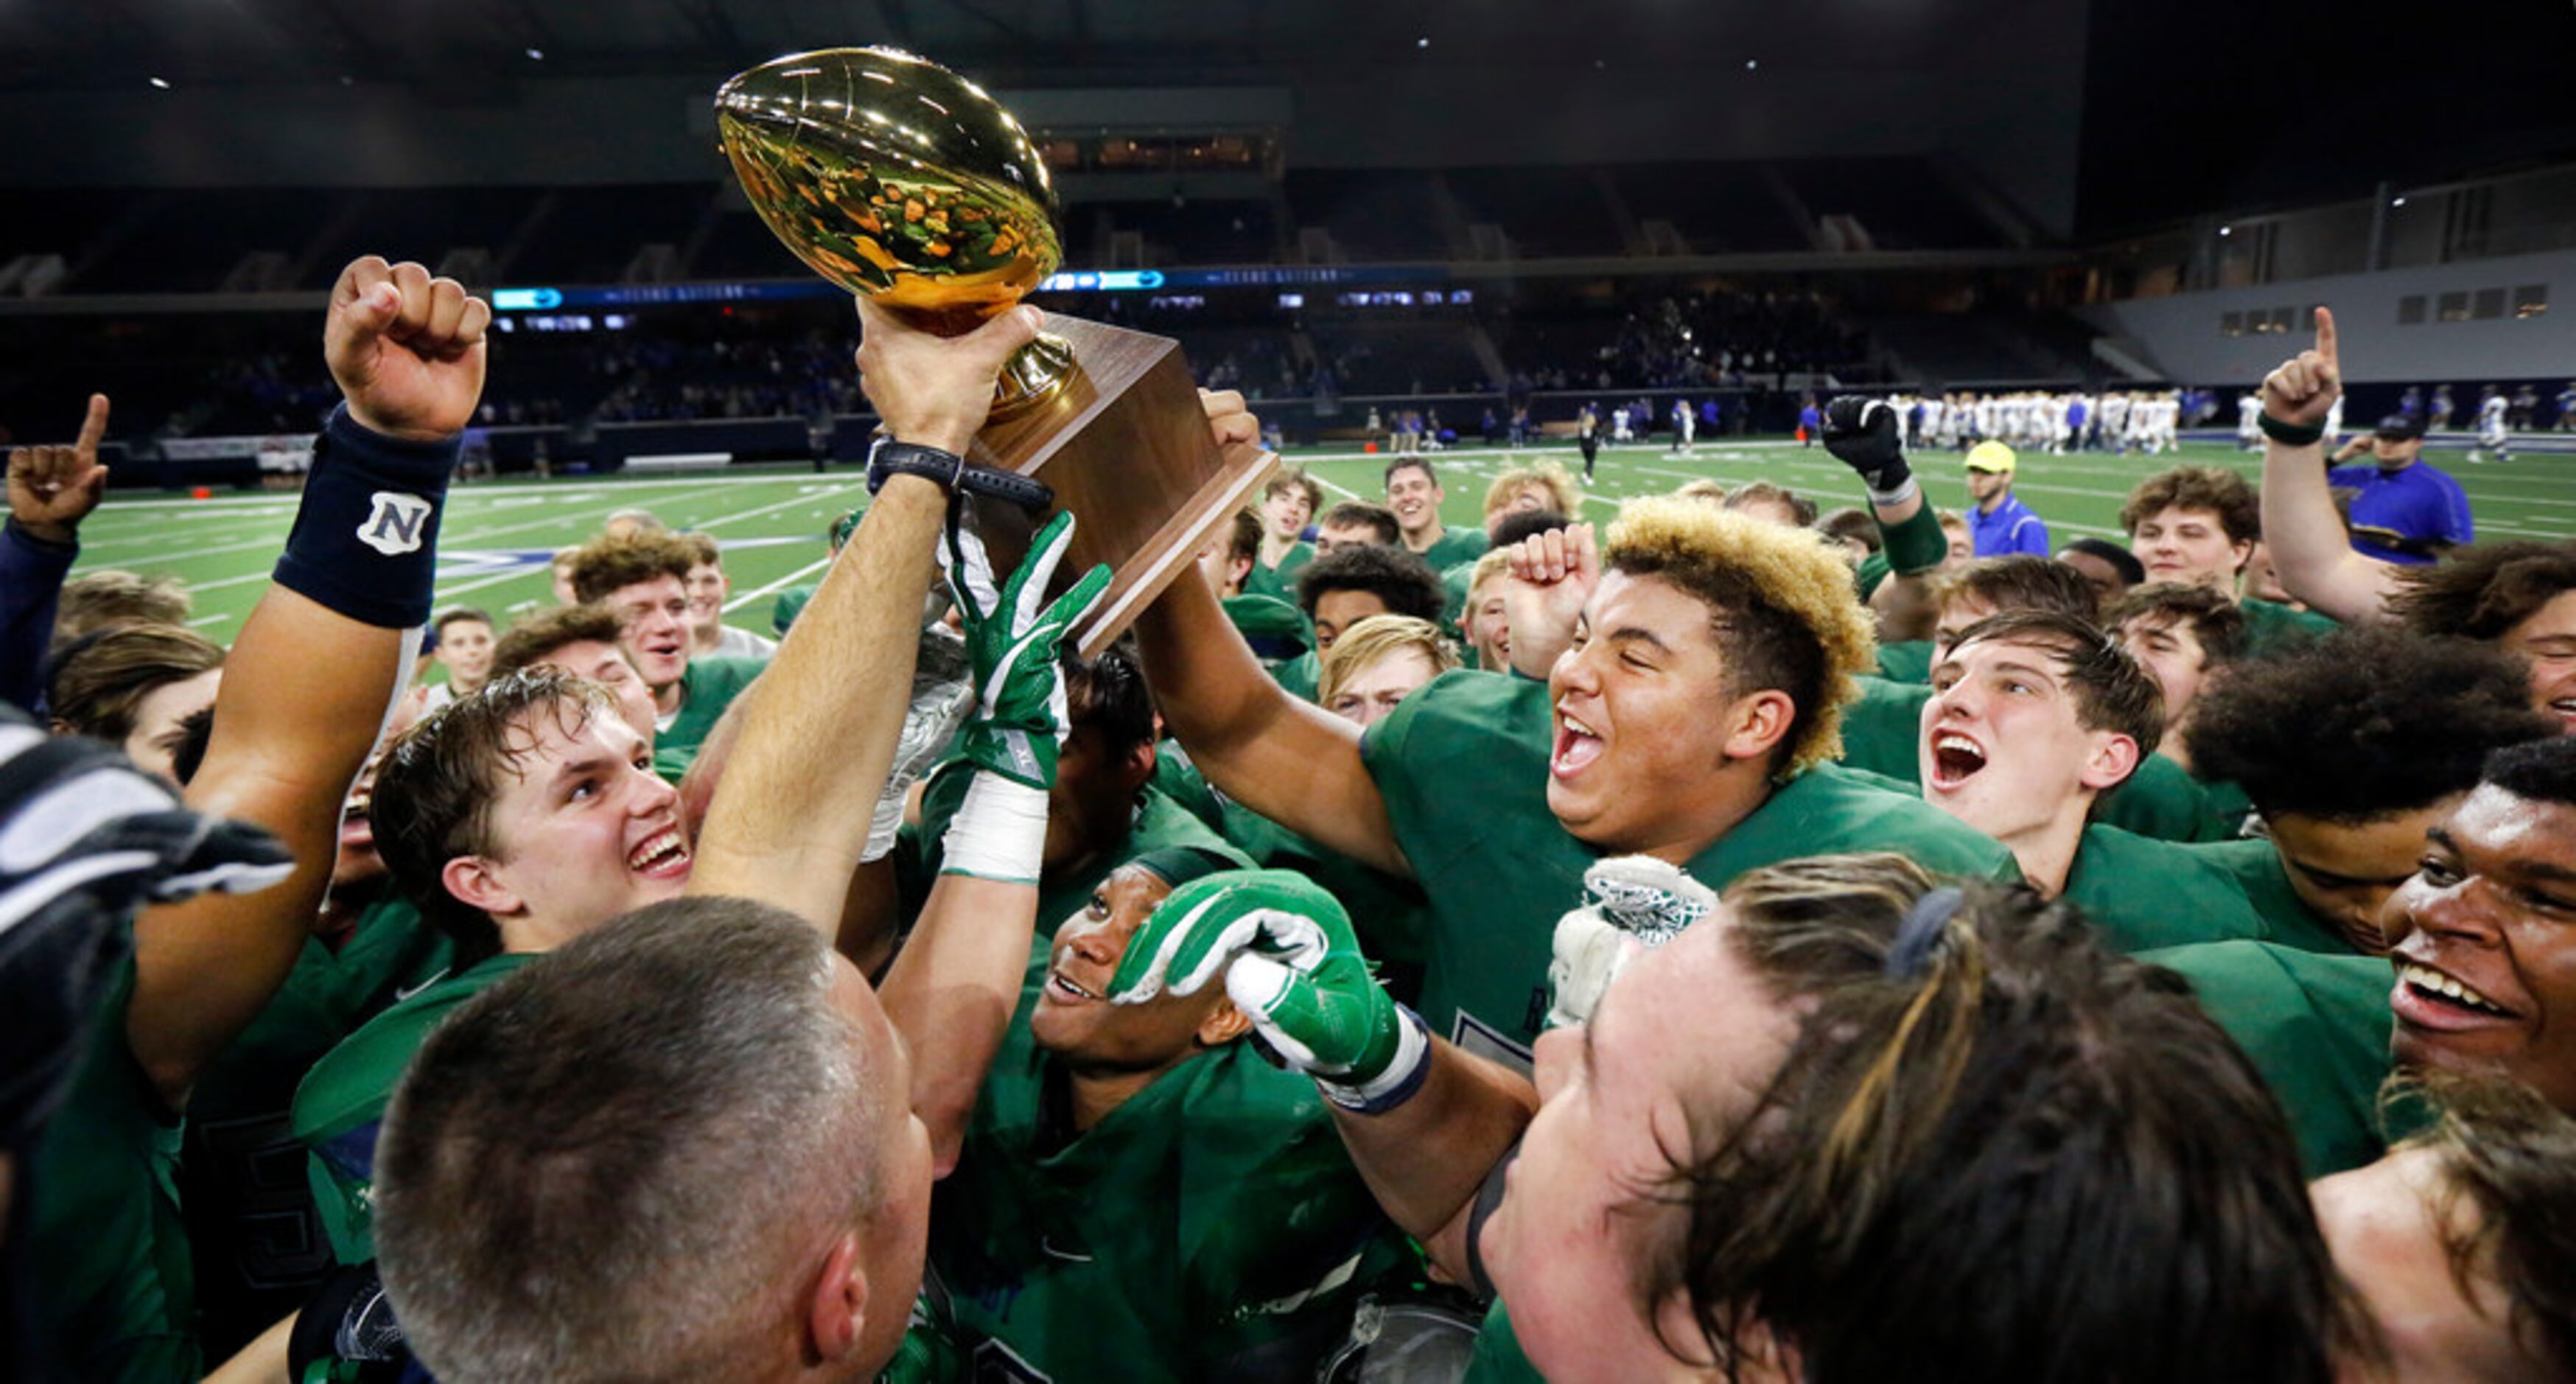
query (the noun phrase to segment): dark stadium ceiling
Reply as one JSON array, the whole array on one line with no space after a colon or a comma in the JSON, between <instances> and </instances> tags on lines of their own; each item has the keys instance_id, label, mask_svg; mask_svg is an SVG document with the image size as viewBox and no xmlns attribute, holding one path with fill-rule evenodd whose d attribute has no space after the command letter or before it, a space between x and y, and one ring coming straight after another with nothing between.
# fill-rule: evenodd
<instances>
[{"instance_id":1,"label":"dark stadium ceiling","mask_svg":"<svg viewBox=\"0 0 2576 1384\"><path fill-rule=\"evenodd\" d=\"M486 86L497 81L727 72L788 50L841 44L896 43L1006 85L1218 84L1423 63L1544 69L1590 58L1640 70L1680 70L1829 51L1842 69L1939 61L1942 37L2009 4L2004 0L1828 0L1719 4L1696 0L1390 0L1380 3L1318 3L1313 0L0 0L0 90L109 89L161 80L190 86L343 83Z\"/></svg>"}]
</instances>

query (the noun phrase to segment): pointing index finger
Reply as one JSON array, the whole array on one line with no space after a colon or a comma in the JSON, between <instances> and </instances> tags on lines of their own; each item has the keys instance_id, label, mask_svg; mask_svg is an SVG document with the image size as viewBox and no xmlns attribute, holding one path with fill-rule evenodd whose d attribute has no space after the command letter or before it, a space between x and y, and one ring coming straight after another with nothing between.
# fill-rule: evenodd
<instances>
[{"instance_id":1,"label":"pointing index finger","mask_svg":"<svg viewBox=\"0 0 2576 1384\"><path fill-rule=\"evenodd\" d=\"M109 399L103 394L93 394L89 399L87 413L77 440L77 451L86 458L93 458L104 435L109 413Z\"/></svg>"},{"instance_id":2,"label":"pointing index finger","mask_svg":"<svg viewBox=\"0 0 2576 1384\"><path fill-rule=\"evenodd\" d=\"M2337 334L2333 317L2330 308L2318 306L2314 313L2316 329L2314 350L2328 363L2339 365Z\"/></svg>"}]
</instances>

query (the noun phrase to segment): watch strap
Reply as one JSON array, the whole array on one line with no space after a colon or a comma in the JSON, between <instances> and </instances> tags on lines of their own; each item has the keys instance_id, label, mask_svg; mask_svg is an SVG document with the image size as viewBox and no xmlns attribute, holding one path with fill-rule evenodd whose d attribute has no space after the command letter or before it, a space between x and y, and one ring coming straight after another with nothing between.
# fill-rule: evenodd
<instances>
[{"instance_id":1,"label":"watch strap","mask_svg":"<svg viewBox=\"0 0 2576 1384\"><path fill-rule=\"evenodd\" d=\"M914 474L934 481L952 493L975 494L1003 500L1033 511L1048 509L1054 502L1053 488L1035 479L997 468L971 464L958 455L936 448L880 436L871 446L866 483L871 495L879 491L891 474Z\"/></svg>"}]
</instances>

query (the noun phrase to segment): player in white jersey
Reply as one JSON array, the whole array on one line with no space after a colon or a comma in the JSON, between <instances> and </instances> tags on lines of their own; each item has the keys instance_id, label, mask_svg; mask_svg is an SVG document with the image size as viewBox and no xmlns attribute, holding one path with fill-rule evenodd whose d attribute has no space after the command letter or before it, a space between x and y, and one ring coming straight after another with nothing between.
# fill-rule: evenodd
<instances>
[{"instance_id":1,"label":"player in white jersey","mask_svg":"<svg viewBox=\"0 0 2576 1384\"><path fill-rule=\"evenodd\" d=\"M2242 451L2258 451L2261 447L2259 420L2262 405L2259 393L2247 392L2236 401L2238 414L2236 433Z\"/></svg>"},{"instance_id":2,"label":"player in white jersey","mask_svg":"<svg viewBox=\"0 0 2576 1384\"><path fill-rule=\"evenodd\" d=\"M1955 438L1950 418L1950 401L1946 396L1928 395L1921 400L1923 410L1921 428L1923 440L1918 446L1948 447Z\"/></svg>"},{"instance_id":3,"label":"player in white jersey","mask_svg":"<svg viewBox=\"0 0 2576 1384\"><path fill-rule=\"evenodd\" d=\"M1694 454L1696 417L1687 399L1677 398L1673 404L1672 417L1674 432L1670 450L1685 455Z\"/></svg>"},{"instance_id":4,"label":"player in white jersey","mask_svg":"<svg viewBox=\"0 0 2576 1384\"><path fill-rule=\"evenodd\" d=\"M2477 462L2489 459L2481 453L2492 453L2492 460L2509 460L2508 399L2494 385L2484 386L2478 410L2477 431L2477 446L2469 454L2469 461Z\"/></svg>"},{"instance_id":5,"label":"player in white jersey","mask_svg":"<svg viewBox=\"0 0 2576 1384\"><path fill-rule=\"evenodd\" d=\"M2101 438L2106 448L2125 456L2128 449L2128 427L2132 401L2128 392L2112 391L2105 394L2101 401Z\"/></svg>"}]
</instances>

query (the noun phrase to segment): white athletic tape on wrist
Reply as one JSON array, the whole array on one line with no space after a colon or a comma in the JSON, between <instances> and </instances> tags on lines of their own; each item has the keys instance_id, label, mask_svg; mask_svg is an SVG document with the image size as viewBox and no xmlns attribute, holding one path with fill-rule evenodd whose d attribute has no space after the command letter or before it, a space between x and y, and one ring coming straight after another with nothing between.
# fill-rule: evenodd
<instances>
[{"instance_id":1,"label":"white athletic tape on wrist","mask_svg":"<svg viewBox=\"0 0 2576 1384\"><path fill-rule=\"evenodd\" d=\"M976 773L942 839L943 858L941 872L1009 882L1036 883L1041 871L1048 815L1048 792L988 773Z\"/></svg>"},{"instance_id":2,"label":"white athletic tape on wrist","mask_svg":"<svg viewBox=\"0 0 2576 1384\"><path fill-rule=\"evenodd\" d=\"M1892 507L1918 495L1920 491L1915 477L1910 472L1903 482L1893 491L1882 491L1863 483L1873 505L1879 507Z\"/></svg>"},{"instance_id":3,"label":"white athletic tape on wrist","mask_svg":"<svg viewBox=\"0 0 2576 1384\"><path fill-rule=\"evenodd\" d=\"M1381 1114L1398 1107L1418 1092L1428 1072L1431 1052L1425 1022L1409 1008L1398 1005L1398 1050L1388 1067L1376 1078L1357 1087L1318 1077L1318 1091L1335 1105L1363 1114Z\"/></svg>"}]
</instances>

